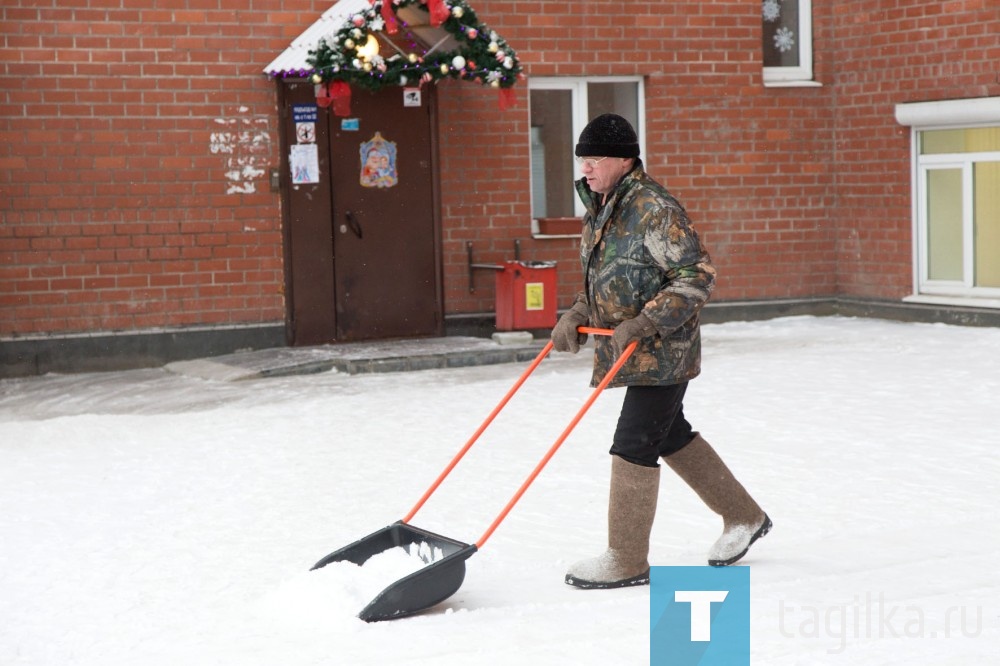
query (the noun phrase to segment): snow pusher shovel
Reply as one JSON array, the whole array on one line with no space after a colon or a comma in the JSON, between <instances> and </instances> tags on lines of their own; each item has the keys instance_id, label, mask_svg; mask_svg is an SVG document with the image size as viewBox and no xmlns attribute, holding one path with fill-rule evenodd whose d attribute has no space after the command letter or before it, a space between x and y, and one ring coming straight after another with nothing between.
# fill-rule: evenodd
<instances>
[{"instance_id":1,"label":"snow pusher shovel","mask_svg":"<svg viewBox=\"0 0 1000 666\"><path fill-rule=\"evenodd\" d=\"M481 548L535 479L633 352L638 342L631 342L558 438L479 540L472 545L409 525L411 519L435 491L551 350L554 344L549 341L507 393L405 517L398 521L324 557L313 566L312 570L340 561L348 561L360 566L373 556L395 547L405 547L425 561L425 566L387 586L357 615L361 619L370 622L402 618L434 606L452 595L460 588L465 576L465 561ZM579 333L610 336L614 330L579 326ZM433 557L436 550L442 557Z\"/></svg>"}]
</instances>

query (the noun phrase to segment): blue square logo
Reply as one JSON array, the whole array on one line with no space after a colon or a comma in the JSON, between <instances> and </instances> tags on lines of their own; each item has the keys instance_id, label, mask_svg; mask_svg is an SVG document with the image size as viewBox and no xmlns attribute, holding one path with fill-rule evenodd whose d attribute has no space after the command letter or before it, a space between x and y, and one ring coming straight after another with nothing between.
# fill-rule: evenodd
<instances>
[{"instance_id":1,"label":"blue square logo","mask_svg":"<svg viewBox=\"0 0 1000 666\"><path fill-rule=\"evenodd\" d=\"M750 567L675 566L655 566L651 568L650 615L650 666L750 666Z\"/></svg>"}]
</instances>

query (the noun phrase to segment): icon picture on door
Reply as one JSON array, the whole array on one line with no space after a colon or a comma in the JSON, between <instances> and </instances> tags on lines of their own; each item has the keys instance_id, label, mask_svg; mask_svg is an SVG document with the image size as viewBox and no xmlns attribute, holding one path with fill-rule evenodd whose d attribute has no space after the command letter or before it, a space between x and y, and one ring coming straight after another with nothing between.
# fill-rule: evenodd
<instances>
[{"instance_id":1,"label":"icon picture on door","mask_svg":"<svg viewBox=\"0 0 1000 666\"><path fill-rule=\"evenodd\" d=\"M372 188L389 188L395 186L398 181L396 158L397 152L396 143L384 139L380 133L376 132L372 139L360 144L360 158L361 164L360 183L363 187Z\"/></svg>"}]
</instances>

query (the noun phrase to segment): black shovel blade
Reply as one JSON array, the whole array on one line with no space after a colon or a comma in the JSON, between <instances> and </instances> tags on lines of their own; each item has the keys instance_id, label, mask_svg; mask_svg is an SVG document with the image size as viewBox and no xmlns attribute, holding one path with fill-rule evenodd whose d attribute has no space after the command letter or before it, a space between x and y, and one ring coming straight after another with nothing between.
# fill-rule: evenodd
<instances>
[{"instance_id":1,"label":"black shovel blade","mask_svg":"<svg viewBox=\"0 0 1000 666\"><path fill-rule=\"evenodd\" d=\"M466 544L398 521L326 556L313 566L313 571L333 562L348 561L361 566L372 556L393 548L424 544L443 553L444 557L393 583L384 589L358 614L359 618L367 622L402 618L434 606L452 595L460 588L465 576L465 562L478 548L474 545Z\"/></svg>"}]
</instances>

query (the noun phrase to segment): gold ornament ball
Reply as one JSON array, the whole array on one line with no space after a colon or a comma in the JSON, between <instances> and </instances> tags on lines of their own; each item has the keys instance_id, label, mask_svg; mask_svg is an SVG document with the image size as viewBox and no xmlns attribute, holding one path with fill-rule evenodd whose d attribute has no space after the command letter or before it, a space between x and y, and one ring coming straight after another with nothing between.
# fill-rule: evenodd
<instances>
[{"instance_id":1,"label":"gold ornament ball","mask_svg":"<svg viewBox=\"0 0 1000 666\"><path fill-rule=\"evenodd\" d=\"M323 80L321 75L317 73L312 76L312 81L314 84L318 84L322 83L322 79Z\"/></svg>"},{"instance_id":2,"label":"gold ornament ball","mask_svg":"<svg viewBox=\"0 0 1000 666\"><path fill-rule=\"evenodd\" d=\"M410 53L407 57L410 63L416 63L418 59L418 56L414 53Z\"/></svg>"},{"instance_id":3,"label":"gold ornament ball","mask_svg":"<svg viewBox=\"0 0 1000 666\"><path fill-rule=\"evenodd\" d=\"M464 10L461 6L457 6L452 9L452 15L456 18L460 18L464 15Z\"/></svg>"},{"instance_id":4,"label":"gold ornament ball","mask_svg":"<svg viewBox=\"0 0 1000 666\"><path fill-rule=\"evenodd\" d=\"M450 71L447 64L441 64L440 66L440 70L442 74L446 74Z\"/></svg>"}]
</instances>

